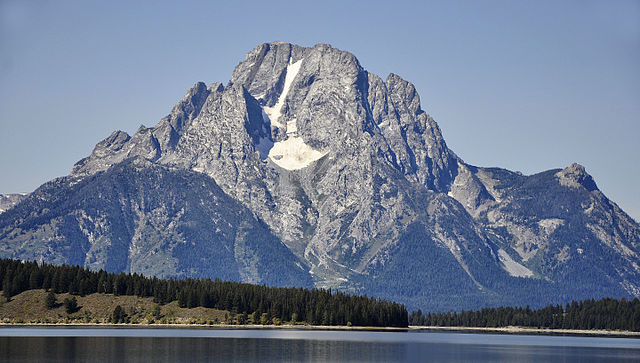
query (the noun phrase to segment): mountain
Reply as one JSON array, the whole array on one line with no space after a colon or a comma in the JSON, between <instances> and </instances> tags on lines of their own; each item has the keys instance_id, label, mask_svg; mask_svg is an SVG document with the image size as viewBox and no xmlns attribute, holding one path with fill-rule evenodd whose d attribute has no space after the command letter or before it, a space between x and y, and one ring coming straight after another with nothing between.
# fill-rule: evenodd
<instances>
[{"instance_id":1,"label":"mountain","mask_svg":"<svg viewBox=\"0 0 640 363\"><path fill-rule=\"evenodd\" d=\"M117 164L105 171L80 180L65 177L44 184L27 199L6 213L7 217L22 230L9 236L3 235L2 253L23 260L35 259L59 264L66 263L117 272L126 271L161 277L217 277L227 280L236 280L280 286L312 286L311 277L298 260L263 223L256 219L250 211L224 193L211 179L197 172L172 169L136 157Z\"/></svg>"},{"instance_id":2,"label":"mountain","mask_svg":"<svg viewBox=\"0 0 640 363\"><path fill-rule=\"evenodd\" d=\"M277 42L256 46L235 69L227 85L196 83L170 113L153 127L141 126L133 136L118 130L96 145L92 154L76 163L69 176L45 184L23 201L0 216L0 256L79 264L92 268L167 276L204 276L280 285L313 286L365 293L406 303L409 308L444 311L510 304L538 306L587 298L640 296L640 226L600 192L591 176L578 164L529 176L502 169L470 166L448 148L436 122L422 110L415 86L392 73L385 80L363 69L354 55L322 44L309 48Z\"/></svg>"},{"instance_id":3,"label":"mountain","mask_svg":"<svg viewBox=\"0 0 640 363\"><path fill-rule=\"evenodd\" d=\"M26 193L15 193L13 194L0 194L0 214L9 209L18 203L22 200L25 199L28 194Z\"/></svg>"}]
</instances>

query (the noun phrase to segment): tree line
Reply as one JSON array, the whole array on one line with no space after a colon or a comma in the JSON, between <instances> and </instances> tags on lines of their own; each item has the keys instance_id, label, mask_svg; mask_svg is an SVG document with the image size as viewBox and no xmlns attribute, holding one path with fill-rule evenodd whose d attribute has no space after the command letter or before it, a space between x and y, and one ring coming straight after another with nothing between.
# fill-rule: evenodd
<instances>
[{"instance_id":1,"label":"tree line","mask_svg":"<svg viewBox=\"0 0 640 363\"><path fill-rule=\"evenodd\" d=\"M640 301L637 297L632 300L623 298L619 300L608 298L597 300L592 299L578 302L573 301L565 306L559 305L550 305L546 307L533 310L528 307L513 307L486 308L476 311L469 311L441 313L424 313L420 310L412 312L409 317L409 324L420 326L487 327L497 327L518 326L557 329L572 329L591 330L595 329L640 331Z\"/></svg>"},{"instance_id":2,"label":"tree line","mask_svg":"<svg viewBox=\"0 0 640 363\"><path fill-rule=\"evenodd\" d=\"M404 327L408 327L408 314L404 305L371 297L353 295L325 289L280 288L236 282L206 279L161 279L138 274L110 273L103 270L92 271L80 266L58 265L9 259L0 259L0 288L7 299L24 291L32 289L43 289L57 293L69 293L73 295L84 295L99 293L145 297L152 297L156 303L164 304L177 300L180 307L192 308L199 306L229 311L234 314L259 316L268 321L273 320L301 322L316 325L342 325Z\"/></svg>"}]
</instances>

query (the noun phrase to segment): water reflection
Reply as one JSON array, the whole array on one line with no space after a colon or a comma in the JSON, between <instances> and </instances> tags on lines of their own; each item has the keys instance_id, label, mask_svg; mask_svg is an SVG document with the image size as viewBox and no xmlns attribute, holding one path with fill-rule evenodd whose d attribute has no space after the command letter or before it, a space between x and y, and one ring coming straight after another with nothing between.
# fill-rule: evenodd
<instances>
[{"instance_id":1,"label":"water reflection","mask_svg":"<svg viewBox=\"0 0 640 363\"><path fill-rule=\"evenodd\" d=\"M213 361L236 362L263 362L268 361L291 362L313 361L368 362L404 362L427 361L450 362L456 361L475 362L529 362L552 361L576 362L603 361L640 361L640 340L624 340L623 348L601 347L591 347L574 344L560 345L524 344L532 338L523 335L519 341L512 336L495 335L493 344L485 344L488 335L433 333L368 333L363 336L376 337L367 342L358 332L270 331L229 331L229 337L221 337L226 331L209 331L165 329L155 331L142 329L138 332L116 330L121 334L147 334L142 336L24 336L24 331L9 337L6 329L0 329L0 360L7 362L29 362L34 361L51 362L84 361L99 362L196 362ZM109 332L103 329L84 329L87 335ZM536 337L561 341L563 337ZM68 329L53 332L59 334L70 334ZM196 335L191 337L175 337L179 334ZM213 334L212 338L197 335ZM243 333L249 337L237 337ZM51 334L51 329L43 329ZM476 339L478 343L469 343Z\"/></svg>"}]
</instances>

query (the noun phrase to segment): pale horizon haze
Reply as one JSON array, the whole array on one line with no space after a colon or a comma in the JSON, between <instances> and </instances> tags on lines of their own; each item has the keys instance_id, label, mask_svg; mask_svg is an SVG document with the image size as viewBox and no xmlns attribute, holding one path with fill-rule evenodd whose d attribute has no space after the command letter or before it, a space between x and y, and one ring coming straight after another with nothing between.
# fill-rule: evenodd
<instances>
[{"instance_id":1,"label":"pale horizon haze","mask_svg":"<svg viewBox=\"0 0 640 363\"><path fill-rule=\"evenodd\" d=\"M258 44L279 40L309 47L322 42L353 53L365 69L384 78L392 72L413 83L420 95L423 109L438 122L448 146L466 162L476 166L499 167L530 174L581 163L594 178L599 188L633 218L640 222L640 142L640 0L588 1L338 1L316 2L299 1L247 2L183 1L34 1L0 0L0 194L32 191L45 182L69 173L74 163L90 154L95 144L117 129L133 134L141 124L153 126L170 111L196 81L227 83L235 66Z\"/></svg>"}]
</instances>

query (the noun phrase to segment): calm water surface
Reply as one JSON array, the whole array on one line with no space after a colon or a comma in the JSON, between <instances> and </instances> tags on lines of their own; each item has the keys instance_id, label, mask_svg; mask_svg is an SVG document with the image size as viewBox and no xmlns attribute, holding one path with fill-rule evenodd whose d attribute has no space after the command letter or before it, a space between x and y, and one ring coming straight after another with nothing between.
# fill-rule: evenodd
<instances>
[{"instance_id":1,"label":"calm water surface","mask_svg":"<svg viewBox=\"0 0 640 363\"><path fill-rule=\"evenodd\" d=\"M378 332L344 331L186 329L80 328L58 327L44 328L0 328L0 360L4 362L66 362L70 361L113 362L191 362L212 361L235 362L293 362L310 361L333 362L417 362L426 361L449 362L610 362L630 361L640 362L640 339L626 338L522 335L476 334L445 332Z\"/></svg>"}]
</instances>

